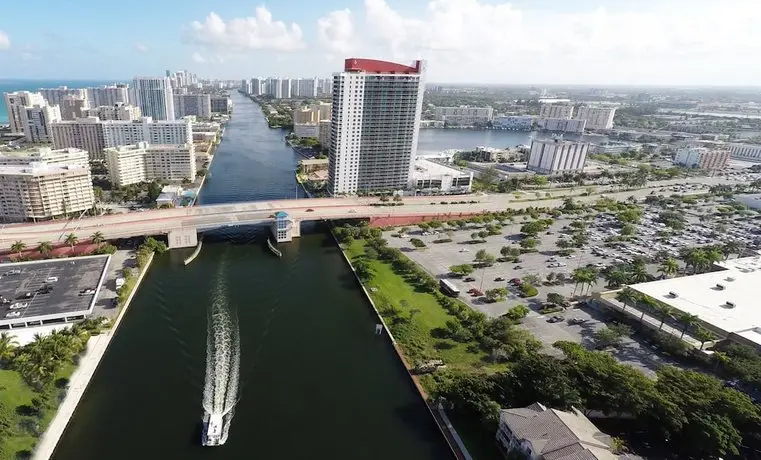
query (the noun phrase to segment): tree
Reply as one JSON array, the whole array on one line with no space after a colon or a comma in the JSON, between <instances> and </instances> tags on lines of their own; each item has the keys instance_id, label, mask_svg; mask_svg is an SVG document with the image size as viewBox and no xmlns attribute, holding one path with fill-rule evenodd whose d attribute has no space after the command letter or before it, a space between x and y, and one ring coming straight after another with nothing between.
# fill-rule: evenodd
<instances>
[{"instance_id":1,"label":"tree","mask_svg":"<svg viewBox=\"0 0 761 460\"><path fill-rule=\"evenodd\" d=\"M15 241L11 246L11 251L16 252L19 258L20 256L21 258L21 254L26 248L26 244L19 240L20 241Z\"/></svg>"},{"instance_id":2,"label":"tree","mask_svg":"<svg viewBox=\"0 0 761 460\"><path fill-rule=\"evenodd\" d=\"M678 262L673 258L669 257L669 258L663 261L659 266L658 272L662 273L665 276L670 278L678 272L679 266Z\"/></svg>"},{"instance_id":3,"label":"tree","mask_svg":"<svg viewBox=\"0 0 761 460\"><path fill-rule=\"evenodd\" d=\"M69 245L72 250L75 245L76 245L78 241L78 237L73 233L70 233L66 235L64 242Z\"/></svg>"},{"instance_id":4,"label":"tree","mask_svg":"<svg viewBox=\"0 0 761 460\"><path fill-rule=\"evenodd\" d=\"M610 270L604 271L604 278L606 281L608 287L613 288L617 288L624 284L629 282L629 274L624 270L617 267Z\"/></svg>"},{"instance_id":5,"label":"tree","mask_svg":"<svg viewBox=\"0 0 761 460\"><path fill-rule=\"evenodd\" d=\"M426 247L426 244L421 240L417 238L412 238L411 237L410 242L415 248L422 248Z\"/></svg>"},{"instance_id":6,"label":"tree","mask_svg":"<svg viewBox=\"0 0 761 460\"><path fill-rule=\"evenodd\" d=\"M471 241L479 241L479 233L477 232L473 232L475 233L471 233L470 238L471 236Z\"/></svg>"},{"instance_id":7,"label":"tree","mask_svg":"<svg viewBox=\"0 0 761 460\"><path fill-rule=\"evenodd\" d=\"M602 349L611 346L617 347L621 342L624 335L623 330L619 328L609 327L603 327L594 333L595 348Z\"/></svg>"},{"instance_id":8,"label":"tree","mask_svg":"<svg viewBox=\"0 0 761 460\"><path fill-rule=\"evenodd\" d=\"M640 283L648 281L650 279L650 275L648 274L644 265L638 264L632 265L631 271L629 275L630 278L633 283Z\"/></svg>"},{"instance_id":9,"label":"tree","mask_svg":"<svg viewBox=\"0 0 761 460\"><path fill-rule=\"evenodd\" d=\"M475 255L474 261L475 260L483 265L488 266L493 265L496 259L493 255L489 254L485 249L480 249Z\"/></svg>"},{"instance_id":10,"label":"tree","mask_svg":"<svg viewBox=\"0 0 761 460\"><path fill-rule=\"evenodd\" d=\"M428 230L430 227L428 223L422 222L416 225L420 228L420 230L424 232Z\"/></svg>"},{"instance_id":11,"label":"tree","mask_svg":"<svg viewBox=\"0 0 761 460\"><path fill-rule=\"evenodd\" d=\"M658 326L658 331L661 330L666 318L670 316L673 310L669 305L660 302L656 302L654 306L654 310L658 313L660 321L659 328Z\"/></svg>"},{"instance_id":12,"label":"tree","mask_svg":"<svg viewBox=\"0 0 761 460\"><path fill-rule=\"evenodd\" d=\"M450 272L456 275L463 276L469 275L474 271L474 267L469 264L463 264L459 265L453 265L449 267Z\"/></svg>"},{"instance_id":13,"label":"tree","mask_svg":"<svg viewBox=\"0 0 761 460\"><path fill-rule=\"evenodd\" d=\"M504 316L516 323L520 322L521 320L527 316L530 311L525 305L519 304L512 308L508 310L508 311Z\"/></svg>"},{"instance_id":14,"label":"tree","mask_svg":"<svg viewBox=\"0 0 761 460\"><path fill-rule=\"evenodd\" d=\"M40 242L37 249L39 253L45 256L49 255L52 251L53 250L53 246L51 242L49 241L42 241L44 242Z\"/></svg>"},{"instance_id":15,"label":"tree","mask_svg":"<svg viewBox=\"0 0 761 460\"><path fill-rule=\"evenodd\" d=\"M537 285L541 283L541 279L538 275L534 274L526 274L522 279L523 282L533 285Z\"/></svg>"},{"instance_id":16,"label":"tree","mask_svg":"<svg viewBox=\"0 0 761 460\"><path fill-rule=\"evenodd\" d=\"M511 254L511 248L507 246L503 246L500 250L500 254L504 257L506 258L507 257Z\"/></svg>"},{"instance_id":17,"label":"tree","mask_svg":"<svg viewBox=\"0 0 761 460\"><path fill-rule=\"evenodd\" d=\"M699 317L695 315L687 313L683 313L678 316L677 319L683 326L680 337L680 341L683 338L687 330L692 326L698 323Z\"/></svg>"},{"instance_id":18,"label":"tree","mask_svg":"<svg viewBox=\"0 0 761 460\"><path fill-rule=\"evenodd\" d=\"M496 288L487 290L484 294L488 302L496 302L504 300L508 293L508 291L504 288Z\"/></svg>"},{"instance_id":19,"label":"tree","mask_svg":"<svg viewBox=\"0 0 761 460\"><path fill-rule=\"evenodd\" d=\"M531 238L524 238L519 243L521 247L525 249L530 250L534 249L538 244L539 243L537 239Z\"/></svg>"},{"instance_id":20,"label":"tree","mask_svg":"<svg viewBox=\"0 0 761 460\"><path fill-rule=\"evenodd\" d=\"M547 302L551 303L555 305L559 305L559 306L564 304L566 300L564 296L558 293L552 292L547 294Z\"/></svg>"},{"instance_id":21,"label":"tree","mask_svg":"<svg viewBox=\"0 0 761 460\"><path fill-rule=\"evenodd\" d=\"M15 337L6 332L2 332L0 335L0 364L4 366L11 361L15 353L16 348L17 344Z\"/></svg>"},{"instance_id":22,"label":"tree","mask_svg":"<svg viewBox=\"0 0 761 460\"><path fill-rule=\"evenodd\" d=\"M698 326L694 334L695 338L701 341L700 350L703 349L705 342L714 340L717 338L716 335L701 326Z\"/></svg>"},{"instance_id":23,"label":"tree","mask_svg":"<svg viewBox=\"0 0 761 460\"><path fill-rule=\"evenodd\" d=\"M626 286L625 288L618 292L615 297L617 301L621 302L624 306L622 310L625 310L626 306L635 304L639 296L637 292L632 289Z\"/></svg>"},{"instance_id":24,"label":"tree","mask_svg":"<svg viewBox=\"0 0 761 460\"><path fill-rule=\"evenodd\" d=\"M636 227L633 225L629 223L625 224L621 227L620 232L622 236L630 236L635 234L636 232Z\"/></svg>"},{"instance_id":25,"label":"tree","mask_svg":"<svg viewBox=\"0 0 761 460\"><path fill-rule=\"evenodd\" d=\"M360 260L355 261L353 265L356 273L359 278L364 282L368 281L372 276L373 273L369 261L362 259L358 259Z\"/></svg>"},{"instance_id":26,"label":"tree","mask_svg":"<svg viewBox=\"0 0 761 460\"><path fill-rule=\"evenodd\" d=\"M740 255L742 248L740 244L735 241L728 241L722 246L721 250L724 255L724 260L728 259L730 255L735 254Z\"/></svg>"},{"instance_id":27,"label":"tree","mask_svg":"<svg viewBox=\"0 0 761 460\"><path fill-rule=\"evenodd\" d=\"M575 295L577 289L579 285L582 285L582 292L585 285L589 284L591 288L591 284L594 280L596 283L596 272L586 268L578 268L573 271L571 279L575 284L574 290L572 295Z\"/></svg>"},{"instance_id":28,"label":"tree","mask_svg":"<svg viewBox=\"0 0 761 460\"><path fill-rule=\"evenodd\" d=\"M105 238L102 232L98 231L94 233L93 233L90 238L92 242L93 243L99 246L104 242L105 242Z\"/></svg>"}]
</instances>

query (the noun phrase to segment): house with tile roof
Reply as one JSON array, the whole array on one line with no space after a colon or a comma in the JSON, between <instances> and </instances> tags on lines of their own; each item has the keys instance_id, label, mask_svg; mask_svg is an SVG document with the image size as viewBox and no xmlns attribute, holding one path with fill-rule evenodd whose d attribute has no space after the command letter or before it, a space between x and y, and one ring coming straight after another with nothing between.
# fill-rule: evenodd
<instances>
[{"instance_id":1,"label":"house with tile roof","mask_svg":"<svg viewBox=\"0 0 761 460\"><path fill-rule=\"evenodd\" d=\"M619 456L611 451L612 438L598 429L587 417L574 408L567 412L548 408L536 402L529 407L500 410L499 428L496 437L499 446L505 454L517 449L525 454L528 459L535 460L619 460Z\"/></svg>"}]
</instances>

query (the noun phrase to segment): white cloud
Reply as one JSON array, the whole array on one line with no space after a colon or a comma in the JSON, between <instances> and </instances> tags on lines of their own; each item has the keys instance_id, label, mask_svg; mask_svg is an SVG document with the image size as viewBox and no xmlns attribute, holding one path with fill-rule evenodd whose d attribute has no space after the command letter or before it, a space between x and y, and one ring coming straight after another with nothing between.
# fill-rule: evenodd
<instances>
[{"instance_id":1,"label":"white cloud","mask_svg":"<svg viewBox=\"0 0 761 460\"><path fill-rule=\"evenodd\" d=\"M191 58L192 58L193 62L198 63L204 63L207 61L206 60L200 53L196 52L194 52Z\"/></svg>"},{"instance_id":2,"label":"white cloud","mask_svg":"<svg viewBox=\"0 0 761 460\"><path fill-rule=\"evenodd\" d=\"M11 45L10 39L9 39L8 35L3 32L4 31L0 30L0 50L5 50L10 49Z\"/></svg>"},{"instance_id":3,"label":"white cloud","mask_svg":"<svg viewBox=\"0 0 761 460\"><path fill-rule=\"evenodd\" d=\"M322 47L330 51L405 61L418 58L429 59L430 80L443 81L527 83L628 83L740 84L761 82L761 67L754 58L761 50L761 7L756 0L726 0L720 3L695 1L686 9L677 4L664 2L630 3L628 7L602 8L564 12L541 11L515 7L505 0L489 5L483 0L431 0L423 14L412 17L401 13L382 0L364 0L364 14L353 15L365 19L355 23L349 10L334 11L317 21L317 38Z\"/></svg>"},{"instance_id":4,"label":"white cloud","mask_svg":"<svg viewBox=\"0 0 761 460\"><path fill-rule=\"evenodd\" d=\"M212 11L203 22L195 21L191 23L189 33L187 37L190 42L212 48L233 50L237 51L257 49L267 49L281 51L292 51L304 48L301 28L295 23L288 25L281 21L273 20L272 14L263 5L256 8L254 17L234 18L226 22L218 15Z\"/></svg>"},{"instance_id":5,"label":"white cloud","mask_svg":"<svg viewBox=\"0 0 761 460\"><path fill-rule=\"evenodd\" d=\"M148 46L142 43L137 42L134 44L134 48L139 52L144 53L148 51L149 50Z\"/></svg>"},{"instance_id":6,"label":"white cloud","mask_svg":"<svg viewBox=\"0 0 761 460\"><path fill-rule=\"evenodd\" d=\"M355 41L354 29L351 11L347 9L332 12L327 15L318 19L317 24L317 28L318 40L321 45L331 52L344 53L348 53L355 49L357 44Z\"/></svg>"}]
</instances>

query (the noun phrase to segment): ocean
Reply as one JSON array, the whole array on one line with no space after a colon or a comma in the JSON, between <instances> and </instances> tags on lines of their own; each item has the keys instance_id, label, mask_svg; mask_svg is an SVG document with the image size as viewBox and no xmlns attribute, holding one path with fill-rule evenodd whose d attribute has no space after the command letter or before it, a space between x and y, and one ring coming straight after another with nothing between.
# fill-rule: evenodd
<instances>
[{"instance_id":1,"label":"ocean","mask_svg":"<svg viewBox=\"0 0 761 460\"><path fill-rule=\"evenodd\" d=\"M83 88L87 87L109 85L117 83L113 81L93 80L34 80L12 79L0 79L0 94L17 91L35 91L42 88L56 88L62 86L66 86L70 88ZM4 124L8 123L7 109L3 98L0 102L0 124Z\"/></svg>"}]
</instances>

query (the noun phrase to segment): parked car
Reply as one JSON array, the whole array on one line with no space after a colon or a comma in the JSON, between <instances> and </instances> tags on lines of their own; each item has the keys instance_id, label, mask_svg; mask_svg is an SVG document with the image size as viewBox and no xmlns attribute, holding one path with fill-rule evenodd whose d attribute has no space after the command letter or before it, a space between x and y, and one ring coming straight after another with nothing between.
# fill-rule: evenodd
<instances>
[{"instance_id":1,"label":"parked car","mask_svg":"<svg viewBox=\"0 0 761 460\"><path fill-rule=\"evenodd\" d=\"M515 267L514 265L514 269L520 269L524 268L520 265L516 265Z\"/></svg>"},{"instance_id":2,"label":"parked car","mask_svg":"<svg viewBox=\"0 0 761 460\"><path fill-rule=\"evenodd\" d=\"M502 277L497 277L493 280L496 282L501 282L506 280Z\"/></svg>"},{"instance_id":3,"label":"parked car","mask_svg":"<svg viewBox=\"0 0 761 460\"><path fill-rule=\"evenodd\" d=\"M314 210L315 209L309 208L304 211L306 212L313 212Z\"/></svg>"},{"instance_id":4,"label":"parked car","mask_svg":"<svg viewBox=\"0 0 761 460\"><path fill-rule=\"evenodd\" d=\"M564 319L564 317L557 315L550 317L547 321L547 322L552 323L562 322Z\"/></svg>"},{"instance_id":5,"label":"parked car","mask_svg":"<svg viewBox=\"0 0 761 460\"><path fill-rule=\"evenodd\" d=\"M475 280L475 278L471 277L467 277L463 280L466 282L474 282Z\"/></svg>"},{"instance_id":6,"label":"parked car","mask_svg":"<svg viewBox=\"0 0 761 460\"><path fill-rule=\"evenodd\" d=\"M12 304L8 307L12 310L15 310L25 308L28 306L28 302L17 302Z\"/></svg>"},{"instance_id":7,"label":"parked car","mask_svg":"<svg viewBox=\"0 0 761 460\"><path fill-rule=\"evenodd\" d=\"M95 293L95 289L90 288L86 288L86 289L81 290L79 294L81 296L87 295L91 295Z\"/></svg>"},{"instance_id":8,"label":"parked car","mask_svg":"<svg viewBox=\"0 0 761 460\"><path fill-rule=\"evenodd\" d=\"M585 323L589 320L587 319L579 318L575 317L568 320L568 323L572 325L580 325Z\"/></svg>"},{"instance_id":9,"label":"parked car","mask_svg":"<svg viewBox=\"0 0 761 460\"><path fill-rule=\"evenodd\" d=\"M5 275L16 275L21 274L21 270L19 269L13 269L6 272L5 271Z\"/></svg>"},{"instance_id":10,"label":"parked car","mask_svg":"<svg viewBox=\"0 0 761 460\"><path fill-rule=\"evenodd\" d=\"M50 283L54 283L58 281L58 277L52 276L46 278L45 282Z\"/></svg>"},{"instance_id":11,"label":"parked car","mask_svg":"<svg viewBox=\"0 0 761 460\"><path fill-rule=\"evenodd\" d=\"M4 316L7 318L15 318L20 317L21 313L20 311L11 311Z\"/></svg>"}]
</instances>

